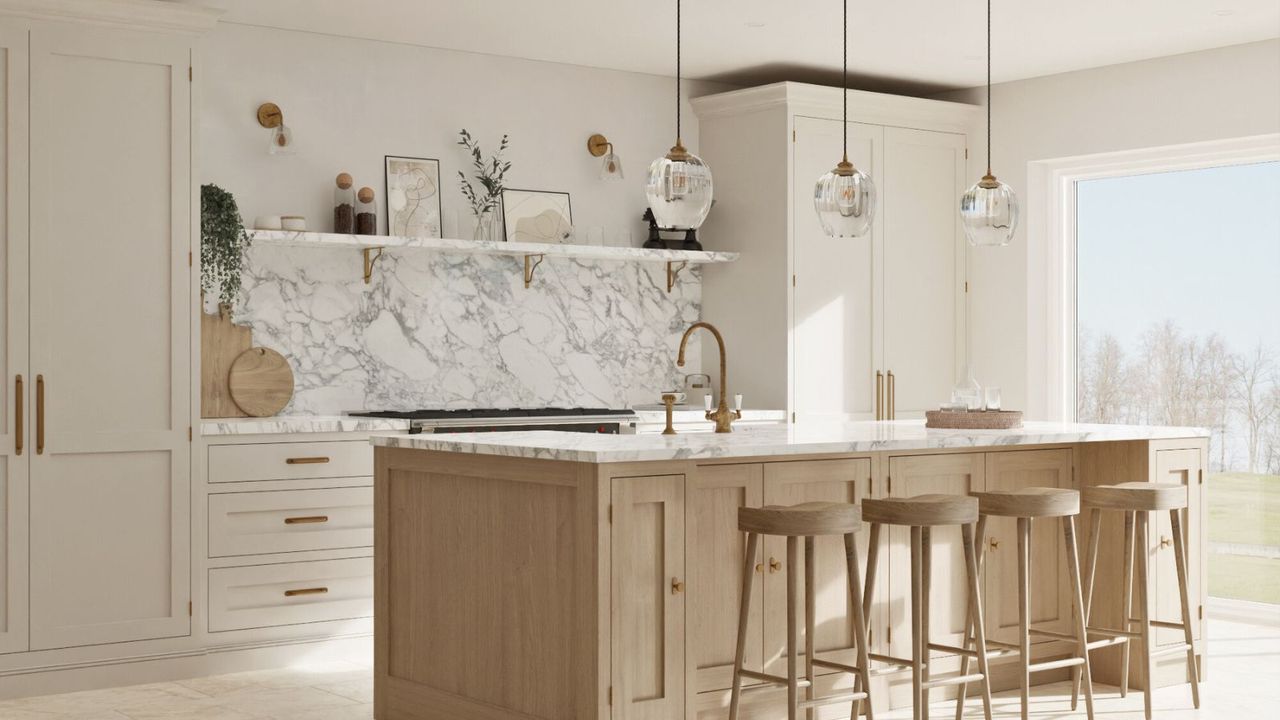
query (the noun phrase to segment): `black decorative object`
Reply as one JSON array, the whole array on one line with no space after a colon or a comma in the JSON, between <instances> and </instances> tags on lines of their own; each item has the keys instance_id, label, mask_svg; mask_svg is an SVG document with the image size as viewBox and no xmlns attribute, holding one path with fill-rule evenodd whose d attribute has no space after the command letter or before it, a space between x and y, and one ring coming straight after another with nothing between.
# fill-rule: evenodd
<instances>
[{"instance_id":1,"label":"black decorative object","mask_svg":"<svg viewBox=\"0 0 1280 720\"><path fill-rule=\"evenodd\" d=\"M690 251L702 251L703 247L697 239L697 230L692 228L686 230L682 246L682 249Z\"/></svg>"},{"instance_id":2,"label":"black decorative object","mask_svg":"<svg viewBox=\"0 0 1280 720\"><path fill-rule=\"evenodd\" d=\"M665 246L661 238L656 219L651 209L648 207L642 217L648 224L648 238L642 247L650 249L664 249Z\"/></svg>"}]
</instances>

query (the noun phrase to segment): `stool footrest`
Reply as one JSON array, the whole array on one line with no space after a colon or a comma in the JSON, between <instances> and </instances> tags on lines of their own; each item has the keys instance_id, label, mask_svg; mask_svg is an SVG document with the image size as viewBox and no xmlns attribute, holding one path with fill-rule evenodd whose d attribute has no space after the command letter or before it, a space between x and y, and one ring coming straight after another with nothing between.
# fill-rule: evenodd
<instances>
[{"instance_id":1,"label":"stool footrest","mask_svg":"<svg viewBox=\"0 0 1280 720\"><path fill-rule=\"evenodd\" d=\"M979 682L983 680L984 676L980 673L964 675L958 675L930 681L922 683L922 687L927 690L933 688Z\"/></svg>"},{"instance_id":2,"label":"stool footrest","mask_svg":"<svg viewBox=\"0 0 1280 720\"><path fill-rule=\"evenodd\" d=\"M867 692L851 692L806 700L798 702L797 707L800 709L806 709L830 704L846 702L851 702L855 700L867 700L869 696Z\"/></svg>"},{"instance_id":3,"label":"stool footrest","mask_svg":"<svg viewBox=\"0 0 1280 720\"><path fill-rule=\"evenodd\" d=\"M1090 627L1086 631L1091 634L1095 634L1118 638L1141 638L1140 632L1107 628Z\"/></svg>"},{"instance_id":4,"label":"stool footrest","mask_svg":"<svg viewBox=\"0 0 1280 720\"><path fill-rule=\"evenodd\" d=\"M1166 647L1156 649L1151 652L1151 656L1153 659L1169 655L1186 653L1192 647L1184 643L1178 643L1178 644Z\"/></svg>"},{"instance_id":5,"label":"stool footrest","mask_svg":"<svg viewBox=\"0 0 1280 720\"><path fill-rule=\"evenodd\" d=\"M811 663L816 667L820 667L844 672L852 674L857 674L861 671L857 667L832 661L814 658Z\"/></svg>"},{"instance_id":6,"label":"stool footrest","mask_svg":"<svg viewBox=\"0 0 1280 720\"><path fill-rule=\"evenodd\" d=\"M1016 645L988 640L986 643L988 647L987 654L988 659L993 660L1016 655L1020 652ZM976 659L978 652L973 649L968 649L937 643L930 643L928 649Z\"/></svg>"},{"instance_id":7,"label":"stool footrest","mask_svg":"<svg viewBox=\"0 0 1280 720\"><path fill-rule=\"evenodd\" d=\"M1114 637L1108 637L1098 640L1089 641L1086 646L1089 651L1109 647L1124 645L1130 642L1132 638L1125 636L1116 636Z\"/></svg>"},{"instance_id":8,"label":"stool footrest","mask_svg":"<svg viewBox=\"0 0 1280 720\"><path fill-rule=\"evenodd\" d=\"M897 669L911 669L913 666L913 661L909 659L900 658L892 656L873 653L868 653L869 659L874 661L888 664L897 667Z\"/></svg>"},{"instance_id":9,"label":"stool footrest","mask_svg":"<svg viewBox=\"0 0 1280 720\"><path fill-rule=\"evenodd\" d=\"M1073 642L1078 642L1078 638L1073 634L1066 633L1052 630L1042 629L1033 628L1029 628L1029 635L1038 636Z\"/></svg>"},{"instance_id":10,"label":"stool footrest","mask_svg":"<svg viewBox=\"0 0 1280 720\"><path fill-rule=\"evenodd\" d=\"M742 677L783 686L789 685L789 681L786 677L743 669L738 672ZM804 678L798 678L797 683L798 687L803 688L809 687L810 681Z\"/></svg>"},{"instance_id":11,"label":"stool footrest","mask_svg":"<svg viewBox=\"0 0 1280 720\"><path fill-rule=\"evenodd\" d=\"M1174 622L1158 620L1150 620L1150 625L1154 627L1177 630L1184 630L1184 624L1180 622Z\"/></svg>"},{"instance_id":12,"label":"stool footrest","mask_svg":"<svg viewBox=\"0 0 1280 720\"><path fill-rule=\"evenodd\" d=\"M1069 657L1037 663L1033 663L1028 666L1028 672L1040 672L1082 665L1084 664L1084 659L1079 657Z\"/></svg>"}]
</instances>

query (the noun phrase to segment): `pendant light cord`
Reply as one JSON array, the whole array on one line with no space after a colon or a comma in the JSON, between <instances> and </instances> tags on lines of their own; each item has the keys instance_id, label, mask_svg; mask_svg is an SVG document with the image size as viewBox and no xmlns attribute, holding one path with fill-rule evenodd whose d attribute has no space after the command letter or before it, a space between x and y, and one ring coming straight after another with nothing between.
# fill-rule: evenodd
<instances>
[{"instance_id":1,"label":"pendant light cord","mask_svg":"<svg viewBox=\"0 0 1280 720\"><path fill-rule=\"evenodd\" d=\"M682 145L681 130L681 24L681 0L677 0L676 34L677 44L677 72L676 95L677 123L677 145Z\"/></svg>"},{"instance_id":2,"label":"pendant light cord","mask_svg":"<svg viewBox=\"0 0 1280 720\"><path fill-rule=\"evenodd\" d=\"M992 133L991 124L992 111L991 106L991 41L992 33L991 10L991 0L987 0L987 116L987 175L991 176L991 157L992 153L991 140Z\"/></svg>"},{"instance_id":3,"label":"pendant light cord","mask_svg":"<svg viewBox=\"0 0 1280 720\"><path fill-rule=\"evenodd\" d=\"M847 144L847 126L848 122L847 113L848 71L847 67L848 63L848 0L844 0L843 4L842 43L843 50L842 59L842 80L843 102L843 123L842 127L843 133L843 162L848 163Z\"/></svg>"}]
</instances>

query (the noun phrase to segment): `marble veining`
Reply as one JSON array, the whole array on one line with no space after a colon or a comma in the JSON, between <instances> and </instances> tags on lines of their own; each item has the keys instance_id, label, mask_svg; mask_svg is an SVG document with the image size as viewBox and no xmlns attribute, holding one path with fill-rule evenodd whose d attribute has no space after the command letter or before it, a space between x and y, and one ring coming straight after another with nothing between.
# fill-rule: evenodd
<instances>
[{"instance_id":1,"label":"marble veining","mask_svg":"<svg viewBox=\"0 0 1280 720\"><path fill-rule=\"evenodd\" d=\"M598 463L727 458L961 448L1208 437L1208 430L1193 428L1030 422L1015 430L958 430L925 428L923 420L904 420L752 427L731 434L697 433L674 435L600 435L545 431L492 434L477 433L442 435L374 435L370 441L376 446L423 449L450 452Z\"/></svg>"},{"instance_id":2,"label":"marble veining","mask_svg":"<svg viewBox=\"0 0 1280 720\"><path fill-rule=\"evenodd\" d=\"M363 283L360 251L352 248L296 247L262 242L247 250L241 298L235 310L235 322L251 326L255 344L276 349L288 359L295 375L295 395L283 414L328 414L366 409L573 406L620 407L654 401L663 389L680 385L683 374L701 368L699 343L690 344L687 369L674 366L681 332L700 317L701 286L698 267L689 265L668 295L665 264L548 256L539 268L531 288L523 287L522 257L387 249L377 264L371 284Z\"/></svg>"},{"instance_id":3,"label":"marble veining","mask_svg":"<svg viewBox=\"0 0 1280 720\"><path fill-rule=\"evenodd\" d=\"M202 419L201 424L201 435L206 436L347 432L358 433L408 431L410 421L398 419L353 417L338 415L280 416L260 418L224 418Z\"/></svg>"}]
</instances>

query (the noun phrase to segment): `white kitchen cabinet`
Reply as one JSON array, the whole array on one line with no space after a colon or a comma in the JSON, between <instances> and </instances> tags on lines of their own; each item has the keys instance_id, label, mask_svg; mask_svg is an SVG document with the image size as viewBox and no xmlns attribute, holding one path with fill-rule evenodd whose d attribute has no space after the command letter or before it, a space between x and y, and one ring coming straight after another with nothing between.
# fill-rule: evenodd
<instances>
[{"instance_id":1,"label":"white kitchen cabinet","mask_svg":"<svg viewBox=\"0 0 1280 720\"><path fill-rule=\"evenodd\" d=\"M876 216L868 236L851 239L827 238L821 230L812 206L813 183L840 160L842 147L841 92L837 88L781 83L700 98L693 102L700 121L699 155L711 166L716 177L717 203L700 235L706 248L742 252L739 263L704 269L703 316L724 331L731 360L731 392L742 392L752 404L787 408L794 421L922 417L923 411L947 400L964 358L966 247L958 216L959 199L964 190L967 137L978 117L974 106L851 91L848 153L855 165L871 176L878 189ZM733 363L733 358L752 358L750 363Z\"/></svg>"}]
</instances>

